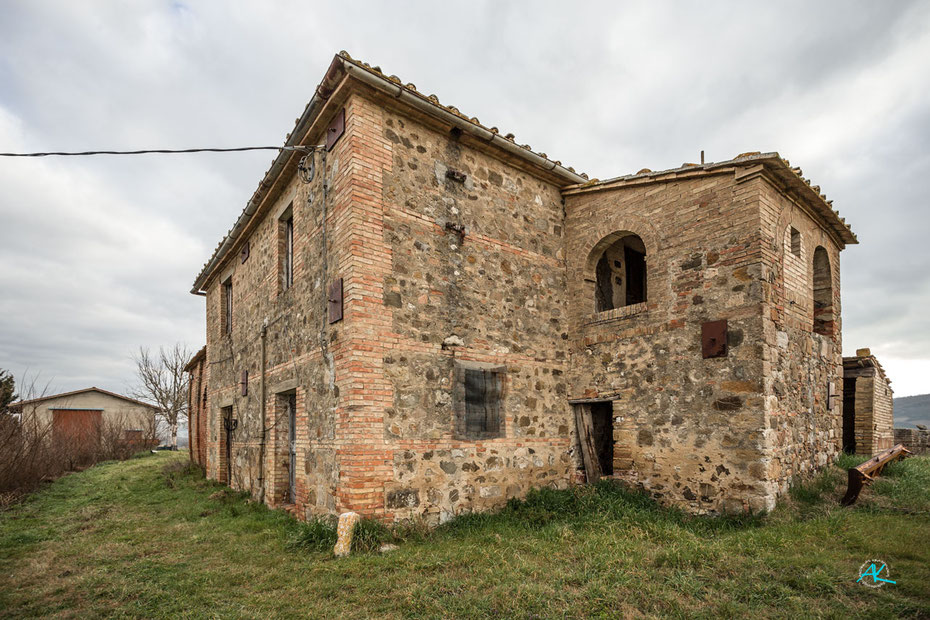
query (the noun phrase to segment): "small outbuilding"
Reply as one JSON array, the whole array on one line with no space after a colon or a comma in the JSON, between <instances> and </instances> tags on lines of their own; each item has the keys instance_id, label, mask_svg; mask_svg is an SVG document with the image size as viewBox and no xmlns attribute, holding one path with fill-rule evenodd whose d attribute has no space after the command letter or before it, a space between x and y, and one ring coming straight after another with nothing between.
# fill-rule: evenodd
<instances>
[{"instance_id":1,"label":"small outbuilding","mask_svg":"<svg viewBox=\"0 0 930 620\"><path fill-rule=\"evenodd\" d=\"M141 401L95 387L16 402L12 406L13 411L19 413L22 424L49 433L56 441L68 441L87 446L93 445L105 434L143 446L155 439L155 415L157 407Z\"/></svg>"},{"instance_id":2,"label":"small outbuilding","mask_svg":"<svg viewBox=\"0 0 930 620\"><path fill-rule=\"evenodd\" d=\"M843 450L848 453L870 455L892 447L894 443L893 414L893 392L890 381L876 357L872 355L869 348L856 350L856 357L843 357Z\"/></svg>"}]
</instances>

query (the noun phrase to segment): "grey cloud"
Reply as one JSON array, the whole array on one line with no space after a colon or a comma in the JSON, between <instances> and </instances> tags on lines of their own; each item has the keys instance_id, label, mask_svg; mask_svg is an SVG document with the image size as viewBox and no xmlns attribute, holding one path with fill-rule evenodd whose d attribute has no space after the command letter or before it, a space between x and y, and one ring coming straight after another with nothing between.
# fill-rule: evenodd
<instances>
[{"instance_id":1,"label":"grey cloud","mask_svg":"<svg viewBox=\"0 0 930 620\"><path fill-rule=\"evenodd\" d=\"M51 1L3 3L0 13L0 150L218 146L279 144L310 96L334 53L343 49L406 80L561 161L601 178L695 161L703 148L709 161L727 159L746 150L779 150L825 190L863 240L842 255L845 347L888 345L902 359L929 360L930 249L927 245L930 175L930 7L920 2L656 3L365 2L316 4L292 1L243 4L142 0L132 3ZM66 389L92 384L121 390L132 379L129 355L134 348L182 340L195 347L204 341L203 300L187 293L194 276L248 199L273 157L270 153L0 162L0 289L13 292L0 298L0 368L41 370ZM930 385L912 380L895 384L897 395L930 391Z\"/></svg>"}]
</instances>

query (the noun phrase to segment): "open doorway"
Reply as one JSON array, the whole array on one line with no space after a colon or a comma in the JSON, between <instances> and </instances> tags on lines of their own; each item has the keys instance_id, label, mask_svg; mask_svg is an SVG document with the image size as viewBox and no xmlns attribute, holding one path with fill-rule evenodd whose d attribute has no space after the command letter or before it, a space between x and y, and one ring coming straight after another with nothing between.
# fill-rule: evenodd
<instances>
[{"instance_id":1,"label":"open doorway","mask_svg":"<svg viewBox=\"0 0 930 620\"><path fill-rule=\"evenodd\" d=\"M592 426L595 450L602 475L607 476L613 475L614 442L613 435L613 410L611 401L591 403Z\"/></svg>"},{"instance_id":2,"label":"open doorway","mask_svg":"<svg viewBox=\"0 0 930 620\"><path fill-rule=\"evenodd\" d=\"M296 392L292 391L280 395L279 397L284 408L284 415L286 422L286 433L287 441L286 445L287 455L287 481L286 494L283 501L288 504L296 503L296 475L297 455L296 442L297 436L296 429Z\"/></svg>"},{"instance_id":3,"label":"open doorway","mask_svg":"<svg viewBox=\"0 0 930 620\"><path fill-rule=\"evenodd\" d=\"M614 456L613 401L598 401L597 402L579 403L574 406L575 410L576 424L585 470L586 478L589 483L596 482L601 476L612 476L614 472L613 462Z\"/></svg>"},{"instance_id":4,"label":"open doorway","mask_svg":"<svg viewBox=\"0 0 930 620\"><path fill-rule=\"evenodd\" d=\"M843 393L842 426L842 444L843 451L849 454L855 454L856 450L855 431L855 400L856 378L844 378Z\"/></svg>"},{"instance_id":5,"label":"open doorway","mask_svg":"<svg viewBox=\"0 0 930 620\"><path fill-rule=\"evenodd\" d=\"M296 463L297 459L296 438L296 393L291 393L288 399L288 435L289 465L288 496L290 503L296 503Z\"/></svg>"}]
</instances>

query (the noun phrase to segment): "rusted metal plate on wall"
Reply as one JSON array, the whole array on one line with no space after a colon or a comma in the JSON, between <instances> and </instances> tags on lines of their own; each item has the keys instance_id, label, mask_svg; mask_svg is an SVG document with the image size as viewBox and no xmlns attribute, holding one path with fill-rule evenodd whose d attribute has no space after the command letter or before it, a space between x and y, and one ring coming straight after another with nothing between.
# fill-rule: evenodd
<instances>
[{"instance_id":1,"label":"rusted metal plate on wall","mask_svg":"<svg viewBox=\"0 0 930 620\"><path fill-rule=\"evenodd\" d=\"M343 278L338 278L331 283L329 290L328 300L329 320L330 324L337 322L343 318Z\"/></svg>"},{"instance_id":2,"label":"rusted metal plate on wall","mask_svg":"<svg viewBox=\"0 0 930 620\"><path fill-rule=\"evenodd\" d=\"M727 319L707 322L702 323L702 355L704 359L723 357L727 357Z\"/></svg>"},{"instance_id":3,"label":"rusted metal plate on wall","mask_svg":"<svg viewBox=\"0 0 930 620\"><path fill-rule=\"evenodd\" d=\"M241 395L245 397L248 393L248 370L242 370L240 383L241 387Z\"/></svg>"},{"instance_id":4,"label":"rusted metal plate on wall","mask_svg":"<svg viewBox=\"0 0 930 620\"><path fill-rule=\"evenodd\" d=\"M326 136L326 150L329 151L343 134L345 130L345 111L344 108L338 112L329 125Z\"/></svg>"}]
</instances>

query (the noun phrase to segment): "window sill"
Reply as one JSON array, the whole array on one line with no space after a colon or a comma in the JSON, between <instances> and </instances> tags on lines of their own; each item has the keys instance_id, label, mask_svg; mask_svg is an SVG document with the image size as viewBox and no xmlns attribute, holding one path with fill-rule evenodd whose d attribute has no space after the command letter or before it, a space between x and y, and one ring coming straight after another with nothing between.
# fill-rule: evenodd
<instances>
[{"instance_id":1,"label":"window sill","mask_svg":"<svg viewBox=\"0 0 930 620\"><path fill-rule=\"evenodd\" d=\"M646 312L648 308L647 302L638 303L588 315L585 325L595 325L619 320L635 316Z\"/></svg>"}]
</instances>

